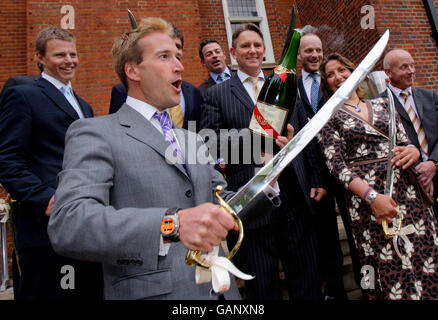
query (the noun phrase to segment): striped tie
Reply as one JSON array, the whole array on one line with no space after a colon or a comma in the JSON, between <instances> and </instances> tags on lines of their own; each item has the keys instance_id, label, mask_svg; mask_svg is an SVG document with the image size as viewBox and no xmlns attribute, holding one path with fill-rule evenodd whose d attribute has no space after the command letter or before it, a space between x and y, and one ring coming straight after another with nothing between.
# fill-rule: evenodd
<instances>
[{"instance_id":1,"label":"striped tie","mask_svg":"<svg viewBox=\"0 0 438 320\"><path fill-rule=\"evenodd\" d=\"M161 113L155 112L153 116L154 118L158 119L161 125L165 139L165 140L169 142L173 149L174 153L174 155L177 159L179 164L183 165L184 169L185 168L185 164L184 157L181 151L174 135L172 129L170 118L168 113L166 112Z\"/></svg>"},{"instance_id":2,"label":"striped tie","mask_svg":"<svg viewBox=\"0 0 438 320\"><path fill-rule=\"evenodd\" d=\"M174 124L179 127L183 127L184 119L184 118L181 106L178 103L178 105L169 109L170 116Z\"/></svg>"},{"instance_id":3,"label":"striped tie","mask_svg":"<svg viewBox=\"0 0 438 320\"><path fill-rule=\"evenodd\" d=\"M411 105L409 101L409 98L410 92L403 91L399 94L404 98L404 107L408 114L410 118L416 132L420 145L422 152L426 155L428 155L428 147L426 138L425 133L420 120L417 115L415 111Z\"/></svg>"},{"instance_id":4,"label":"striped tie","mask_svg":"<svg viewBox=\"0 0 438 320\"><path fill-rule=\"evenodd\" d=\"M247 80L251 82L252 82L254 91L254 97L257 102L257 100L258 96L260 91L260 89L258 85L258 77L248 77Z\"/></svg>"}]
</instances>

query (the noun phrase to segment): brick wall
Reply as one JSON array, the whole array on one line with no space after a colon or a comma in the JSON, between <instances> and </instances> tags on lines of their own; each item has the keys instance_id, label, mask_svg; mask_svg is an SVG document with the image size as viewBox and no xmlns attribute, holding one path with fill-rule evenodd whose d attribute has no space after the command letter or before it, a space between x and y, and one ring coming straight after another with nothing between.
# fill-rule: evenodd
<instances>
[{"instance_id":1,"label":"brick wall","mask_svg":"<svg viewBox=\"0 0 438 320\"><path fill-rule=\"evenodd\" d=\"M0 40L1 44L0 49L0 86L12 75L25 75L27 71L26 68L26 35L27 31L26 22L26 0L2 0L0 6L0 16L2 17L0 20Z\"/></svg>"},{"instance_id":2,"label":"brick wall","mask_svg":"<svg viewBox=\"0 0 438 320\"><path fill-rule=\"evenodd\" d=\"M9 76L24 74L38 74L34 54L34 38L40 30L50 24L59 25L62 18L61 7L65 5L72 5L75 10L75 29L71 31L76 35L80 61L80 65L73 86L78 93L92 105L96 115L106 114L109 104L111 87L119 82L114 72L110 51L114 38L123 31L131 27L125 10L129 7L138 20L147 16L160 16L176 24L183 30L185 37L184 64L185 68L184 79L198 86L208 77L206 70L200 64L198 53L198 45L203 38L214 37L223 43L228 53L228 48L221 0L102 0L93 2L76 0L67 1L51 0L2 0L0 10L3 18L0 22L0 39L2 43L0 50L0 87ZM437 71L438 51L434 42L430 35L431 31L422 0L400 0L396 1L380 0L325 0L303 1L278 0L265 2L274 50L276 60L281 52L293 2L298 4L298 26L310 25L318 27L324 43L325 52L339 51L358 63L388 26L391 30L390 46L405 48L411 52L418 65L417 84L429 88L438 89ZM361 19L366 15L360 12L364 5L372 5L375 11L375 29L361 29ZM438 0L434 3L438 7Z\"/></svg>"},{"instance_id":3,"label":"brick wall","mask_svg":"<svg viewBox=\"0 0 438 320\"><path fill-rule=\"evenodd\" d=\"M363 0L321 0L317 1L297 1L302 25L310 24L319 28L323 42L326 54L336 50L358 64L364 56L386 29L390 29L390 35L389 48L401 48L410 52L417 64L417 76L416 85L429 88L438 91L438 51L434 39L430 36L431 29L422 0L400 0L396 1L380 0L367 1ZM374 8L375 16L375 29L362 29L361 22L367 13L361 13L361 8L369 4ZM382 62L376 66L376 70L382 70ZM438 7L438 0L434 0L435 6Z\"/></svg>"}]
</instances>

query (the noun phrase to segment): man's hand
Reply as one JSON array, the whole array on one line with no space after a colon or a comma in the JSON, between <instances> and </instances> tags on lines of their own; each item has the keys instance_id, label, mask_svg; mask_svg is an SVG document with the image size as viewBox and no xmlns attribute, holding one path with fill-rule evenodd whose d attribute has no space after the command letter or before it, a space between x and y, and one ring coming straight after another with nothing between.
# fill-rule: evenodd
<instances>
[{"instance_id":1,"label":"man's hand","mask_svg":"<svg viewBox=\"0 0 438 320\"><path fill-rule=\"evenodd\" d=\"M283 136L278 136L276 140L275 141L276 143L280 148L281 149L293 138L294 134L294 129L292 125L291 124L287 124L287 137Z\"/></svg>"},{"instance_id":2,"label":"man's hand","mask_svg":"<svg viewBox=\"0 0 438 320\"><path fill-rule=\"evenodd\" d=\"M435 164L431 161L425 161L423 162L422 162L416 166L416 171L419 173L418 180L426 189L431 188L427 186L429 186L432 184L432 180L436 174L436 169Z\"/></svg>"},{"instance_id":3,"label":"man's hand","mask_svg":"<svg viewBox=\"0 0 438 320\"><path fill-rule=\"evenodd\" d=\"M232 217L217 205L210 203L206 203L199 206L183 210L178 211L180 225L179 232L179 239L186 248L194 250L201 250L207 252L213 251L213 246L219 245L223 238L225 239L229 230L233 229L237 231L238 227Z\"/></svg>"},{"instance_id":4,"label":"man's hand","mask_svg":"<svg viewBox=\"0 0 438 320\"><path fill-rule=\"evenodd\" d=\"M318 202L327 195L327 191L323 188L311 188L310 193L310 198Z\"/></svg>"},{"instance_id":5,"label":"man's hand","mask_svg":"<svg viewBox=\"0 0 438 320\"><path fill-rule=\"evenodd\" d=\"M392 151L394 155L392 159L391 160L392 165L401 166L403 170L406 169L417 162L419 158L420 154L419 150L416 147L412 146L397 146L399 147L395 147Z\"/></svg>"},{"instance_id":6,"label":"man's hand","mask_svg":"<svg viewBox=\"0 0 438 320\"><path fill-rule=\"evenodd\" d=\"M46 216L50 217L51 214L53 209L54 203L54 194L50 199L47 207L45 213Z\"/></svg>"}]
</instances>

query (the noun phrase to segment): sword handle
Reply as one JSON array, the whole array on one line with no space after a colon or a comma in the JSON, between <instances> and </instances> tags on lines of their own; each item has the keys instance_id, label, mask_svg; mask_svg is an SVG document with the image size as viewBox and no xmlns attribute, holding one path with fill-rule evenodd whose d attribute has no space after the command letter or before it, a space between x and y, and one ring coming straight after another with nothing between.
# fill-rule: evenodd
<instances>
[{"instance_id":1,"label":"sword handle","mask_svg":"<svg viewBox=\"0 0 438 320\"><path fill-rule=\"evenodd\" d=\"M390 239L397 235L401 228L403 217L402 213L397 209L395 210L397 210L399 219L400 219L397 227L397 231L395 232L390 232L388 226L388 221L385 219L382 220L382 226L384 234L386 239Z\"/></svg>"},{"instance_id":2,"label":"sword handle","mask_svg":"<svg viewBox=\"0 0 438 320\"><path fill-rule=\"evenodd\" d=\"M242 222L238 216L233 209L229 206L227 202L222 199L219 194L223 192L223 187L219 184L215 189L215 196L217 199L221 208L231 215L232 217L238 225L239 229L239 234L238 239L232 250L226 256L230 261L236 253L240 247L243 240L244 235L244 231ZM201 260L201 250L191 250L189 249L186 256L186 264L189 266L193 266L196 264L201 267L208 269L211 267L207 264Z\"/></svg>"}]
</instances>

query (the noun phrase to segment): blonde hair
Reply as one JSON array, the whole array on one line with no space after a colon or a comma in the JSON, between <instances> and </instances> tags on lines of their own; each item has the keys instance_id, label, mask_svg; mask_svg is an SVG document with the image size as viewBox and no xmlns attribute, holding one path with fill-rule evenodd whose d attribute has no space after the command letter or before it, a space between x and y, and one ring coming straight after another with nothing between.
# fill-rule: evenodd
<instances>
[{"instance_id":1,"label":"blonde hair","mask_svg":"<svg viewBox=\"0 0 438 320\"><path fill-rule=\"evenodd\" d=\"M45 55L47 42L52 39L56 39L66 41L70 41L75 42L76 40L74 36L67 30L54 26L49 26L40 31L37 36L35 42L36 51L43 56Z\"/></svg>"},{"instance_id":2,"label":"blonde hair","mask_svg":"<svg viewBox=\"0 0 438 320\"><path fill-rule=\"evenodd\" d=\"M115 41L111 51L113 58L115 71L126 89L128 89L128 83L125 71L125 64L128 62L133 62L136 64L140 64L143 60L143 50L138 45L138 41L146 35L155 32L159 32L167 34L174 39L174 32L172 26L166 21L160 18L154 17L150 17L148 18L142 19L137 29L131 30L124 33L117 39Z\"/></svg>"}]
</instances>

